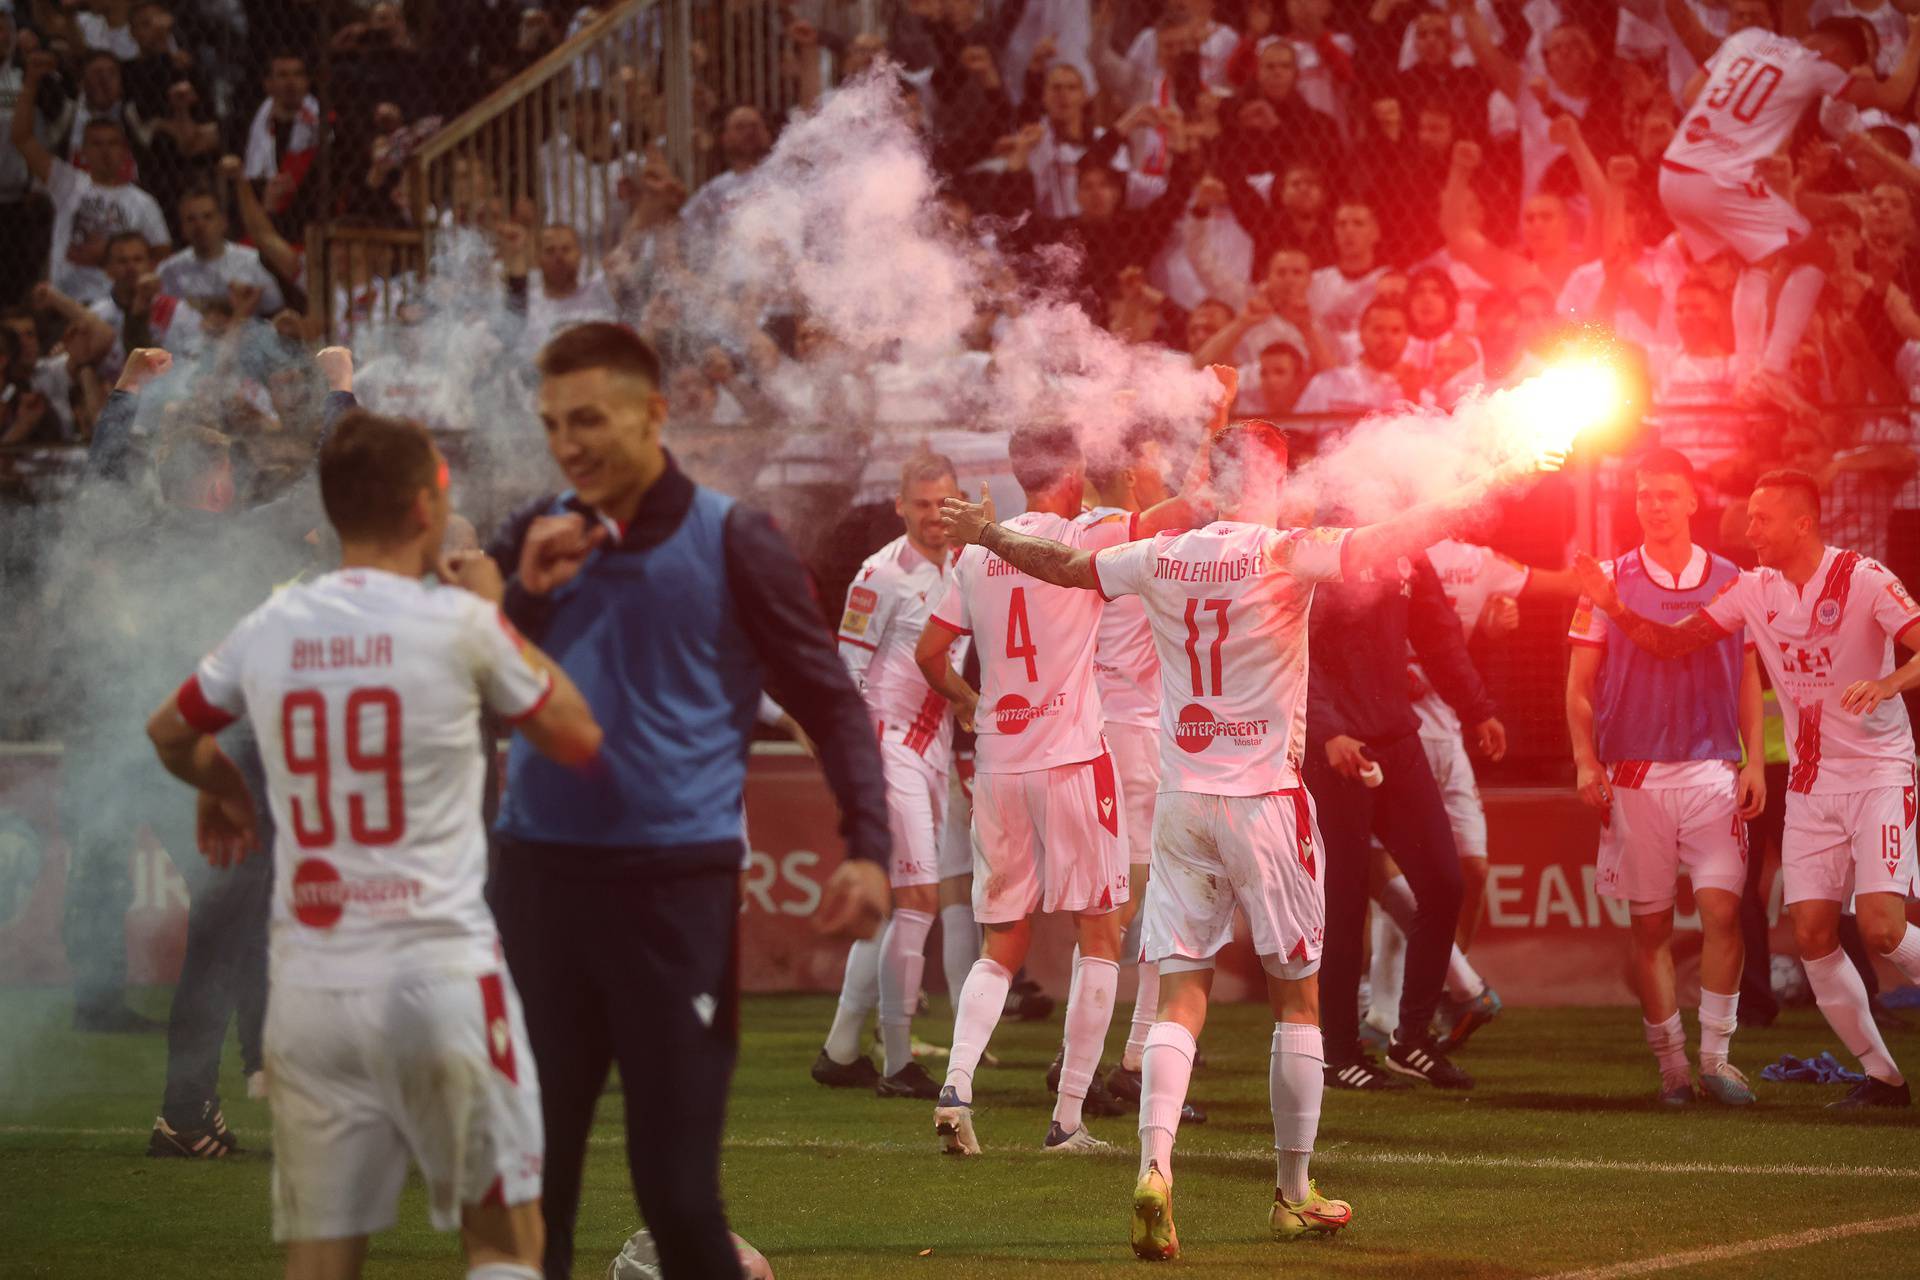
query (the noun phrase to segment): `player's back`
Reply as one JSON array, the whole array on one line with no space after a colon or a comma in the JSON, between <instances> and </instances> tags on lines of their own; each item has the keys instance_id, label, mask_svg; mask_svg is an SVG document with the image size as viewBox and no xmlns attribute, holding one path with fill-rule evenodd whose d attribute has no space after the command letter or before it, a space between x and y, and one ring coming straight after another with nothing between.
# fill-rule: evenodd
<instances>
[{"instance_id":1,"label":"player's back","mask_svg":"<svg viewBox=\"0 0 1920 1280\"><path fill-rule=\"evenodd\" d=\"M523 643L493 605L465 591L355 568L285 590L255 612L201 670L224 669L240 688L259 739L277 831L272 946L274 980L303 986L350 987L378 984L424 968L443 970L497 966L497 935L484 896L486 845L481 813L484 760L479 717L483 704L510 716L530 714L544 700L548 682L522 656Z\"/></svg>"},{"instance_id":2,"label":"player's back","mask_svg":"<svg viewBox=\"0 0 1920 1280\"><path fill-rule=\"evenodd\" d=\"M1145 604L1161 666L1162 790L1246 796L1297 786L1304 739L1308 665L1308 626L1313 582L1339 577L1346 530L1287 530L1222 520L1198 530L1160 535L1148 543L1101 554L1095 560L1103 591L1137 593Z\"/></svg>"},{"instance_id":3,"label":"player's back","mask_svg":"<svg viewBox=\"0 0 1920 1280\"><path fill-rule=\"evenodd\" d=\"M1159 663L1142 603L1135 598L1122 598L1107 603L1098 623L1094 667L1104 721L1152 726L1158 723L1160 684ZM1120 507L1096 507L1084 513L1075 523L1089 525L1129 517L1130 513Z\"/></svg>"},{"instance_id":4,"label":"player's back","mask_svg":"<svg viewBox=\"0 0 1920 1280\"><path fill-rule=\"evenodd\" d=\"M934 615L948 630L974 635L981 666L981 695L975 717L977 771L989 773L1015 773L1084 762L1100 755L1100 702L1092 668L1103 601L1093 592L1055 586L1026 575L981 546L969 546L952 572L948 593ZM1029 511L1004 522L1010 530L1084 549L1110 547L1127 539L1134 521L1118 516L1084 526L1052 513Z\"/></svg>"},{"instance_id":5,"label":"player's back","mask_svg":"<svg viewBox=\"0 0 1920 1280\"><path fill-rule=\"evenodd\" d=\"M1727 37L1706 64L1707 79L1665 151L1662 161L1744 184L1752 178L1754 163L1777 152L1794 130L1808 106L1822 96L1841 92L1850 75L1797 40L1752 27Z\"/></svg>"}]
</instances>

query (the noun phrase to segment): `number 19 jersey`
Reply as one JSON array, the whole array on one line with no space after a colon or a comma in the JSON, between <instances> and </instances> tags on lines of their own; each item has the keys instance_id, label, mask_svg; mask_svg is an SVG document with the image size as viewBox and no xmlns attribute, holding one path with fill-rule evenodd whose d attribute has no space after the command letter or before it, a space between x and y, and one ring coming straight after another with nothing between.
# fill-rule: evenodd
<instances>
[{"instance_id":1,"label":"number 19 jersey","mask_svg":"<svg viewBox=\"0 0 1920 1280\"><path fill-rule=\"evenodd\" d=\"M947 592L931 619L959 634L973 634L981 668L981 693L975 716L977 773L1022 773L1092 760L1101 754L1101 706L1093 664L1103 600L1093 592L1055 586L1026 575L979 545L968 546L949 575ZM1129 540L1137 521L1125 512L1084 526L1054 514L1030 511L1003 522L1013 531L1094 552Z\"/></svg>"},{"instance_id":2,"label":"number 19 jersey","mask_svg":"<svg viewBox=\"0 0 1920 1280\"><path fill-rule=\"evenodd\" d=\"M486 845L481 811L484 768L480 708L517 721L535 713L551 693L551 679L532 665L522 641L495 606L468 592L370 569L340 570L280 592L241 622L181 688L176 700L185 719L204 732L215 732L245 714L259 741L276 829L270 966L274 983L335 990L373 987L426 970L453 974L498 968L498 935L484 896Z\"/></svg>"},{"instance_id":3,"label":"number 19 jersey","mask_svg":"<svg viewBox=\"0 0 1920 1280\"><path fill-rule=\"evenodd\" d=\"M1161 667L1161 792L1191 792L1220 796L1259 796L1299 786L1308 688L1308 623L1314 583L1340 579L1348 529L1276 529L1238 522L1217 522L1198 530L1165 535L1096 554L1093 565L1102 596L1138 595L1145 605Z\"/></svg>"}]
</instances>

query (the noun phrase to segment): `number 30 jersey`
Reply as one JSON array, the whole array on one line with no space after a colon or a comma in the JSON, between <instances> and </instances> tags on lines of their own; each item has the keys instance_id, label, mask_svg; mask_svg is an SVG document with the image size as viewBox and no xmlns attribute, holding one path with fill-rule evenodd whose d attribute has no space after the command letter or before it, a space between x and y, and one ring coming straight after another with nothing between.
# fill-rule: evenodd
<instances>
[{"instance_id":1,"label":"number 30 jersey","mask_svg":"<svg viewBox=\"0 0 1920 1280\"><path fill-rule=\"evenodd\" d=\"M1020 773L1089 761L1101 755L1101 706L1093 663L1103 600L1093 592L1051 585L1023 573L979 545L967 546L949 577L947 592L931 618L955 633L973 635L981 666L981 694L975 715L977 773ZM1131 538L1136 521L1124 513L1084 526L1054 514L1029 511L1004 522L1007 529L1090 551L1117 545Z\"/></svg>"},{"instance_id":2,"label":"number 30 jersey","mask_svg":"<svg viewBox=\"0 0 1920 1280\"><path fill-rule=\"evenodd\" d=\"M1849 74L1795 39L1751 27L1726 37L1706 64L1708 78L1665 151L1663 161L1708 173L1733 186L1752 179L1754 164L1779 150L1799 123L1808 105L1823 96L1842 93L1850 79Z\"/></svg>"},{"instance_id":3,"label":"number 30 jersey","mask_svg":"<svg viewBox=\"0 0 1920 1280\"><path fill-rule=\"evenodd\" d=\"M259 741L276 831L270 966L275 983L338 989L373 987L424 969L459 972L498 966L498 934L483 895L487 849L481 811L484 763L480 718L482 706L515 722L535 713L552 691L549 676L532 666L523 641L494 605L464 590L364 569L339 570L280 592L242 621L182 686L176 698L185 719L204 732L216 732L245 714Z\"/></svg>"},{"instance_id":4,"label":"number 30 jersey","mask_svg":"<svg viewBox=\"0 0 1920 1280\"><path fill-rule=\"evenodd\" d=\"M1145 606L1161 668L1161 791L1230 796L1259 796L1299 786L1308 690L1308 630L1313 584L1340 579L1349 529L1276 529L1238 522L1217 522L1199 530L1166 534L1094 555L1094 570L1102 596L1138 595Z\"/></svg>"}]
</instances>

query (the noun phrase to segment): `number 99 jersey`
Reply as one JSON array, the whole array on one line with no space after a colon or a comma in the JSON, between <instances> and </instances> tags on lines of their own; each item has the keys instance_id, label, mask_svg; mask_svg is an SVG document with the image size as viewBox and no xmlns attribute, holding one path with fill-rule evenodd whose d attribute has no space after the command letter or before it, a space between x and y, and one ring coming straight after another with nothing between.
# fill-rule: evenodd
<instances>
[{"instance_id":1,"label":"number 99 jersey","mask_svg":"<svg viewBox=\"0 0 1920 1280\"><path fill-rule=\"evenodd\" d=\"M498 966L497 933L483 895L487 849L480 807L485 766L479 714L483 706L515 723L537 712L551 692L551 679L528 660L525 642L492 604L466 591L373 570L340 570L279 593L243 620L182 686L176 699L183 716L202 732L216 732L245 713L258 737L276 829L271 964L274 983L336 989L378 986L418 970L477 971Z\"/></svg>"},{"instance_id":2,"label":"number 99 jersey","mask_svg":"<svg viewBox=\"0 0 1920 1280\"><path fill-rule=\"evenodd\" d=\"M1157 537L1095 554L1092 565L1103 596L1137 595L1143 600L1161 666L1161 792L1191 792L1220 796L1260 796L1299 786L1308 688L1308 629L1313 583L1341 578L1348 529L1276 529L1236 522L1217 522L1202 529Z\"/></svg>"}]
</instances>

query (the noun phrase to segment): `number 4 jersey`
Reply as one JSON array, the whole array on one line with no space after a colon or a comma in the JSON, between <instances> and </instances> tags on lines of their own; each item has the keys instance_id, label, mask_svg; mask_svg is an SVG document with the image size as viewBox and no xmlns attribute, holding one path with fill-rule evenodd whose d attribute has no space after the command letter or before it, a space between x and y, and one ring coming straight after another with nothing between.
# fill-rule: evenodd
<instances>
[{"instance_id":1,"label":"number 4 jersey","mask_svg":"<svg viewBox=\"0 0 1920 1280\"><path fill-rule=\"evenodd\" d=\"M204 732L216 732L245 714L259 741L276 829L271 975L276 983L342 989L375 986L423 969L457 972L498 966L497 932L483 895L487 849L481 811L484 766L481 707L517 722L538 710L552 690L549 677L531 664L523 641L494 606L469 592L373 570L352 568L280 592L241 622L183 685L176 700L186 720Z\"/></svg>"},{"instance_id":2,"label":"number 4 jersey","mask_svg":"<svg viewBox=\"0 0 1920 1280\"><path fill-rule=\"evenodd\" d=\"M1161 667L1161 791L1231 796L1260 796L1299 785L1308 687L1308 629L1313 583L1340 579L1348 529L1276 529L1236 522L1217 522L1202 529L1157 537L1096 554L1093 567L1103 596L1138 595L1145 605Z\"/></svg>"},{"instance_id":3,"label":"number 4 jersey","mask_svg":"<svg viewBox=\"0 0 1920 1280\"><path fill-rule=\"evenodd\" d=\"M961 635L973 635L981 666L981 693L975 717L977 773L1018 773L1089 761L1101 755L1101 705L1092 661L1104 602L1093 592L1055 586L1026 575L980 545L967 546L949 577L948 591L930 619ZM1123 513L1084 525L1054 514L1030 511L1003 522L1009 530L1091 551L1128 541L1137 522Z\"/></svg>"}]
</instances>

